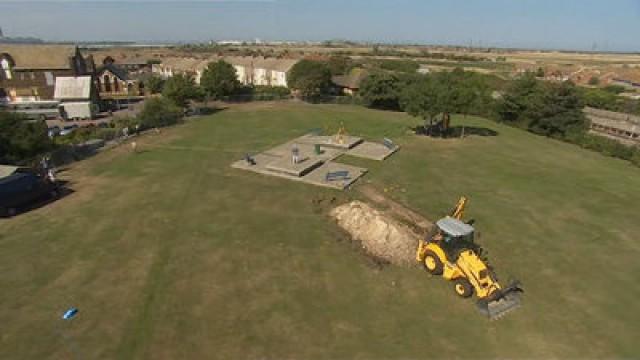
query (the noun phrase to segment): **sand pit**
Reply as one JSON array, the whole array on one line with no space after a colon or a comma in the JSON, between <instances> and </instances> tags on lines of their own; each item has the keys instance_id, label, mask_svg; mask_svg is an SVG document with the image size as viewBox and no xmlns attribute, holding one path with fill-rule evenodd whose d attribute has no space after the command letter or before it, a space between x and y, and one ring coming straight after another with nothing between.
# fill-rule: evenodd
<instances>
[{"instance_id":1,"label":"sand pit","mask_svg":"<svg viewBox=\"0 0 640 360\"><path fill-rule=\"evenodd\" d=\"M420 235L382 212L375 209L365 203L357 201L339 206L332 210L330 214L344 230L348 232L354 240L360 241L367 253L377 258L381 258L393 264L407 266L413 264L417 245Z\"/></svg>"}]
</instances>

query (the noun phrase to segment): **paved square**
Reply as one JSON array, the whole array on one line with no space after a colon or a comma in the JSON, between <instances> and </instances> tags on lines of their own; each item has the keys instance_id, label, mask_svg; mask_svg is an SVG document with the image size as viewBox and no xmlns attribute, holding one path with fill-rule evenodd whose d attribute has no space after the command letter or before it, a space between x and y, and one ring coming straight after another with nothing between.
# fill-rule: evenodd
<instances>
[{"instance_id":1,"label":"paved square","mask_svg":"<svg viewBox=\"0 0 640 360\"><path fill-rule=\"evenodd\" d=\"M370 159L374 160L381 161L392 155L394 153L399 150L399 146L395 146L391 149L384 145L385 144L370 142L363 142L363 143L353 148L349 149L346 153L348 155Z\"/></svg>"},{"instance_id":2,"label":"paved square","mask_svg":"<svg viewBox=\"0 0 640 360\"><path fill-rule=\"evenodd\" d=\"M306 183L314 185L343 190L351 185L367 172L367 169L335 162L335 159L345 154L381 161L397 151L398 147L391 149L382 144L370 142L364 142L362 138L344 135L341 142L337 142L337 136L321 136L308 134L267 150L262 153L252 156L253 164L244 159L234 162L231 166L235 168ZM300 161L294 165L292 159L292 151L294 147L298 149Z\"/></svg>"}]
</instances>

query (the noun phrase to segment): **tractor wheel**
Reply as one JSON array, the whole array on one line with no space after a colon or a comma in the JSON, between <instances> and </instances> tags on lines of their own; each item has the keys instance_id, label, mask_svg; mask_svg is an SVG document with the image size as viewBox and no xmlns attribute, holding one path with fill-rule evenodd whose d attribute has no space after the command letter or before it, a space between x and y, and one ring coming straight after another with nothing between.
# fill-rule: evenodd
<instances>
[{"instance_id":1,"label":"tractor wheel","mask_svg":"<svg viewBox=\"0 0 640 360\"><path fill-rule=\"evenodd\" d=\"M432 251L427 250L425 254L424 263L425 267L430 274L437 275L441 275L443 272L443 265L441 261L437 255Z\"/></svg>"},{"instance_id":2,"label":"tractor wheel","mask_svg":"<svg viewBox=\"0 0 640 360\"><path fill-rule=\"evenodd\" d=\"M466 298L470 297L473 293L473 289L471 285L467 279L463 278L459 278L454 281L454 292L461 297Z\"/></svg>"}]
</instances>

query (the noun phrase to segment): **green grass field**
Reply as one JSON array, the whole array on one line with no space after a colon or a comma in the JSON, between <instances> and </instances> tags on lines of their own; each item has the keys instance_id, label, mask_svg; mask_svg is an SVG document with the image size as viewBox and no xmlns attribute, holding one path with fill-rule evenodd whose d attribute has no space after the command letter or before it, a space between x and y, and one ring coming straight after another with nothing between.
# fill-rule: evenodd
<instances>
[{"instance_id":1,"label":"green grass field","mask_svg":"<svg viewBox=\"0 0 640 360\"><path fill-rule=\"evenodd\" d=\"M453 358L629 358L638 357L640 275L640 220L640 170L617 160L477 118L454 118L454 124L492 128L498 136L471 136L463 140L436 140L412 135L406 130L419 122L403 114L345 106L289 104L251 104L234 107L165 131L162 135L149 135L138 143L144 152L134 155L123 146L76 164L62 175L76 192L59 201L0 223L0 359L90 358L99 359L384 359ZM312 200L317 198L345 200L358 197L357 191L338 192L233 169L228 165L248 152L263 150L318 127L337 128L342 120L351 134L374 139L395 138L403 148L384 163L348 158L339 160L368 167L371 172L360 181L388 191L389 196L433 219L444 214L462 194L471 197L466 218L474 218L484 246L501 279L520 278L526 291L523 308L494 323L477 314L473 301L456 298L450 283L429 276L419 268L376 267L349 242ZM80 315L68 324L59 319L68 306L78 306Z\"/></svg>"}]
</instances>

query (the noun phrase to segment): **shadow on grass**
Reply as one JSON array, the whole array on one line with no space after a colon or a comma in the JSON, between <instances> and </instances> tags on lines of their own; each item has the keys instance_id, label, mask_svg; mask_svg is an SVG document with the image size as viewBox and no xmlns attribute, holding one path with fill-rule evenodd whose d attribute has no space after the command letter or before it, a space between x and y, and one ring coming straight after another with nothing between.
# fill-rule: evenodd
<instances>
[{"instance_id":1,"label":"shadow on grass","mask_svg":"<svg viewBox=\"0 0 640 360\"><path fill-rule=\"evenodd\" d=\"M488 128L468 126L458 126L452 127L445 133L441 132L437 132L431 133L428 128L422 126L412 127L411 129L415 134L429 136L447 138L452 138L464 136L497 136L500 134L496 131Z\"/></svg>"},{"instance_id":2,"label":"shadow on grass","mask_svg":"<svg viewBox=\"0 0 640 360\"><path fill-rule=\"evenodd\" d=\"M52 203L56 201L66 197L74 193L74 190L69 187L69 181L57 181L58 185L57 189L53 192L42 196L42 197L22 206L16 207L16 214L13 216L18 216L24 213L39 209Z\"/></svg>"}]
</instances>

